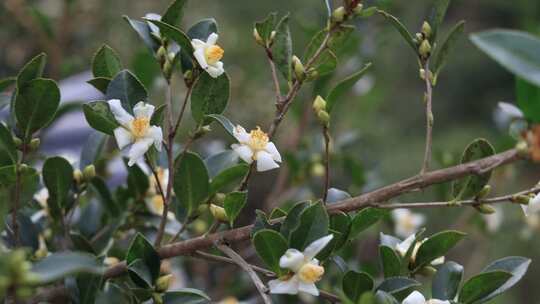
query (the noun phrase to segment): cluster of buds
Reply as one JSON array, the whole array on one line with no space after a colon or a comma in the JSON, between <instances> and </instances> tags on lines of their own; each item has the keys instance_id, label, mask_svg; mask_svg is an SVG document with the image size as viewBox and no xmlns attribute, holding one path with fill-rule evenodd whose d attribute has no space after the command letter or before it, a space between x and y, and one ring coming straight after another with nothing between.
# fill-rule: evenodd
<instances>
[{"instance_id":1,"label":"cluster of buds","mask_svg":"<svg viewBox=\"0 0 540 304\"><path fill-rule=\"evenodd\" d=\"M335 9L332 13L330 17L330 22L333 24L337 24L341 23L345 21L353 14L358 16L362 14L363 10L363 5L357 0L352 1L348 2L350 3L346 3L346 7L342 6L339 7Z\"/></svg>"},{"instance_id":2,"label":"cluster of buds","mask_svg":"<svg viewBox=\"0 0 540 304\"><path fill-rule=\"evenodd\" d=\"M169 53L167 49L167 41L163 41L161 46L158 49L156 53L156 57L160 65L162 71L167 80L171 78L175 56L174 52Z\"/></svg>"},{"instance_id":3,"label":"cluster of buds","mask_svg":"<svg viewBox=\"0 0 540 304\"><path fill-rule=\"evenodd\" d=\"M20 249L9 252L2 252L0 259L0 298L3 298L8 290L12 290L16 292L16 297L20 299L28 298L33 294L33 290L32 286L38 281L38 277L30 271L31 267L30 262L26 260L26 254L24 250Z\"/></svg>"},{"instance_id":4,"label":"cluster of buds","mask_svg":"<svg viewBox=\"0 0 540 304\"><path fill-rule=\"evenodd\" d=\"M432 48L430 41L431 36L432 34L432 30L430 25L428 22L424 21L420 33L416 33L415 36L414 41L418 47L418 51L422 59L425 60L429 58L431 54Z\"/></svg>"},{"instance_id":5,"label":"cluster of buds","mask_svg":"<svg viewBox=\"0 0 540 304\"><path fill-rule=\"evenodd\" d=\"M328 112L327 111L327 104L325 100L320 96L317 96L314 101L313 104L313 109L319 121L323 126L328 127L329 125L330 120L330 116Z\"/></svg>"},{"instance_id":6,"label":"cluster of buds","mask_svg":"<svg viewBox=\"0 0 540 304\"><path fill-rule=\"evenodd\" d=\"M254 27L253 30L253 36L256 42L260 45L267 48L271 47L274 41L276 35L276 31L274 29L270 34L270 36L269 36L267 41L264 40L260 35L257 29L257 28Z\"/></svg>"},{"instance_id":7,"label":"cluster of buds","mask_svg":"<svg viewBox=\"0 0 540 304\"><path fill-rule=\"evenodd\" d=\"M496 209L492 206L488 204L482 203L482 199L488 196L491 190L491 186L489 185L485 185L481 191L476 195L475 200L479 203L472 206L480 213L485 214L492 214L496 212Z\"/></svg>"},{"instance_id":8,"label":"cluster of buds","mask_svg":"<svg viewBox=\"0 0 540 304\"><path fill-rule=\"evenodd\" d=\"M13 141L15 145L18 150L22 151L25 149L28 151L35 151L39 148L40 144L40 140L39 138L35 138L31 139L29 143L25 143L18 137L14 136L13 139Z\"/></svg>"},{"instance_id":9,"label":"cluster of buds","mask_svg":"<svg viewBox=\"0 0 540 304\"><path fill-rule=\"evenodd\" d=\"M90 182L96 175L96 170L94 165L87 165L82 171L78 169L74 170L73 175L73 177L77 185L80 185L86 182Z\"/></svg>"}]
</instances>

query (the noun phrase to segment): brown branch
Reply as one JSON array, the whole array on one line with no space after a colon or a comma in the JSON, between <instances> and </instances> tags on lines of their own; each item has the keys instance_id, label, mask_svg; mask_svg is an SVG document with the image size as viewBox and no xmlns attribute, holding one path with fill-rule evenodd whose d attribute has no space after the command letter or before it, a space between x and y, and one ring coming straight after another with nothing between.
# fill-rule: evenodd
<instances>
[{"instance_id":1,"label":"brown branch","mask_svg":"<svg viewBox=\"0 0 540 304\"><path fill-rule=\"evenodd\" d=\"M276 67L274 61L272 52L270 48L265 46L265 50L271 70L271 73L274 86L274 89L276 97L276 102L278 105L281 101L282 96L281 95L281 91L278 76Z\"/></svg>"}]
</instances>

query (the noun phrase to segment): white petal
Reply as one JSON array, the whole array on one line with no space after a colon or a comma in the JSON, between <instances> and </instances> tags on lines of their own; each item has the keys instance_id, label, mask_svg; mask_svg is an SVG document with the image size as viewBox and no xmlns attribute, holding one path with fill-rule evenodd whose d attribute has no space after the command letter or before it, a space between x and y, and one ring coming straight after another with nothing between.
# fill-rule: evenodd
<instances>
[{"instance_id":1,"label":"white petal","mask_svg":"<svg viewBox=\"0 0 540 304\"><path fill-rule=\"evenodd\" d=\"M116 99L111 99L113 100L108 100L108 104L111 111L116 120L123 126L127 128L129 128L131 121L134 119L132 115L127 112L122 106L120 100Z\"/></svg>"},{"instance_id":2,"label":"white petal","mask_svg":"<svg viewBox=\"0 0 540 304\"><path fill-rule=\"evenodd\" d=\"M405 256L406 253L414 241L416 236L415 235L415 234L410 235L410 236L400 243L396 245L396 249L401 256Z\"/></svg>"},{"instance_id":3,"label":"white petal","mask_svg":"<svg viewBox=\"0 0 540 304\"><path fill-rule=\"evenodd\" d=\"M319 291L314 283L308 283L300 281L299 283L298 290L302 292L310 294L314 296L319 296Z\"/></svg>"},{"instance_id":4,"label":"white petal","mask_svg":"<svg viewBox=\"0 0 540 304\"><path fill-rule=\"evenodd\" d=\"M313 242L305 248L303 253L307 260L311 260L312 259L321 251L322 251L333 238L333 237L332 233L328 235L323 237Z\"/></svg>"},{"instance_id":5,"label":"white petal","mask_svg":"<svg viewBox=\"0 0 540 304\"><path fill-rule=\"evenodd\" d=\"M540 193L538 194L537 194L531 199L530 199L528 204L526 205L521 205L522 208L526 216L529 216L540 211Z\"/></svg>"},{"instance_id":6,"label":"white petal","mask_svg":"<svg viewBox=\"0 0 540 304\"><path fill-rule=\"evenodd\" d=\"M137 141L132 145L128 154L129 159L128 166L131 166L135 164L138 160L142 158L152 144L153 140L148 138L144 138Z\"/></svg>"},{"instance_id":7,"label":"white petal","mask_svg":"<svg viewBox=\"0 0 540 304\"><path fill-rule=\"evenodd\" d=\"M239 156L239 157L247 163L250 164L253 162L253 152L248 146L240 144L234 144L230 146Z\"/></svg>"},{"instance_id":8,"label":"white petal","mask_svg":"<svg viewBox=\"0 0 540 304\"><path fill-rule=\"evenodd\" d=\"M154 112L155 107L152 105L141 101L136 104L133 109L136 118L145 118L150 119L152 115Z\"/></svg>"},{"instance_id":9,"label":"white petal","mask_svg":"<svg viewBox=\"0 0 540 304\"><path fill-rule=\"evenodd\" d=\"M436 299L432 299L428 301L427 300L426 304L451 304L449 300L444 301Z\"/></svg>"},{"instance_id":10,"label":"white petal","mask_svg":"<svg viewBox=\"0 0 540 304\"><path fill-rule=\"evenodd\" d=\"M191 43L194 49L198 49L207 47L206 46L206 43L203 41L199 39L193 39L192 38Z\"/></svg>"},{"instance_id":11,"label":"white petal","mask_svg":"<svg viewBox=\"0 0 540 304\"><path fill-rule=\"evenodd\" d=\"M403 300L402 304L425 304L426 300L424 296L419 292L417 291L415 291L413 292Z\"/></svg>"},{"instance_id":12,"label":"white petal","mask_svg":"<svg viewBox=\"0 0 540 304\"><path fill-rule=\"evenodd\" d=\"M400 209L396 209L392 210L391 215L393 221L398 222L402 220L404 218L410 215L410 210L402 208L398 208Z\"/></svg>"},{"instance_id":13,"label":"white petal","mask_svg":"<svg viewBox=\"0 0 540 304\"><path fill-rule=\"evenodd\" d=\"M162 21L161 20L162 16L158 14L153 13L149 13L144 16L145 19L154 20ZM160 32L160 29L156 25L151 22L147 22L148 26L149 26L151 31L159 36Z\"/></svg>"},{"instance_id":14,"label":"white petal","mask_svg":"<svg viewBox=\"0 0 540 304\"><path fill-rule=\"evenodd\" d=\"M268 142L268 143L265 149L267 152L271 154L273 159L277 162L282 162L281 156L279 152L273 142Z\"/></svg>"},{"instance_id":15,"label":"white petal","mask_svg":"<svg viewBox=\"0 0 540 304\"><path fill-rule=\"evenodd\" d=\"M296 276L296 275L290 279L285 281L277 279L269 281L268 284L270 291L270 293L275 294L289 294L294 295L298 293L298 288L299 282Z\"/></svg>"},{"instance_id":16,"label":"white petal","mask_svg":"<svg viewBox=\"0 0 540 304\"><path fill-rule=\"evenodd\" d=\"M441 257L440 257L432 261L431 264L432 266L436 266L444 264L445 260L445 257L443 256Z\"/></svg>"},{"instance_id":17,"label":"white petal","mask_svg":"<svg viewBox=\"0 0 540 304\"><path fill-rule=\"evenodd\" d=\"M250 137L249 133L247 133L245 129L239 125L237 125L233 130L233 136L241 143L246 143L249 141Z\"/></svg>"},{"instance_id":18,"label":"white petal","mask_svg":"<svg viewBox=\"0 0 540 304\"><path fill-rule=\"evenodd\" d=\"M276 163L272 157L273 156L269 153L264 151L259 151L256 156L257 162L257 170L258 172L262 172L274 169L279 167L279 164Z\"/></svg>"},{"instance_id":19,"label":"white petal","mask_svg":"<svg viewBox=\"0 0 540 304\"><path fill-rule=\"evenodd\" d=\"M120 150L121 150L133 142L133 138L130 132L123 127L119 127L113 130L114 134L118 146Z\"/></svg>"},{"instance_id":20,"label":"white petal","mask_svg":"<svg viewBox=\"0 0 540 304\"><path fill-rule=\"evenodd\" d=\"M305 262L305 258L303 253L296 249L288 249L283 256L281 256L279 264L281 268L289 269L295 272L296 272L303 266Z\"/></svg>"},{"instance_id":21,"label":"white petal","mask_svg":"<svg viewBox=\"0 0 540 304\"><path fill-rule=\"evenodd\" d=\"M498 105L499 109L505 114L511 117L512 118L521 118L524 116L522 111L519 108L512 104L504 102L499 102Z\"/></svg>"},{"instance_id":22,"label":"white petal","mask_svg":"<svg viewBox=\"0 0 540 304\"><path fill-rule=\"evenodd\" d=\"M158 151L161 151L162 146L163 136L162 130L160 127L156 126L151 126L148 131L146 137L152 140L154 145Z\"/></svg>"},{"instance_id":23,"label":"white petal","mask_svg":"<svg viewBox=\"0 0 540 304\"><path fill-rule=\"evenodd\" d=\"M209 45L213 45L217 42L219 35L215 33L211 33L207 39L206 43Z\"/></svg>"},{"instance_id":24,"label":"white petal","mask_svg":"<svg viewBox=\"0 0 540 304\"><path fill-rule=\"evenodd\" d=\"M201 67L201 68L206 69L208 68L208 64L207 64L203 48L199 48L194 51L194 56Z\"/></svg>"},{"instance_id":25,"label":"white petal","mask_svg":"<svg viewBox=\"0 0 540 304\"><path fill-rule=\"evenodd\" d=\"M221 65L218 64L221 62L217 62L216 64L212 66L212 65L207 66L205 69L210 76L214 78L216 78L223 74L224 72L224 70L221 63Z\"/></svg>"}]
</instances>

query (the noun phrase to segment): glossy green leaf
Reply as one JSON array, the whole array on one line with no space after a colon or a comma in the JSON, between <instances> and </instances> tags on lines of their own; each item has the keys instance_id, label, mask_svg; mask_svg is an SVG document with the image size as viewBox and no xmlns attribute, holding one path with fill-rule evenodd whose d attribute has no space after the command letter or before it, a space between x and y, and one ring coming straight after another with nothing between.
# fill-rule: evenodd
<instances>
[{"instance_id":1,"label":"glossy green leaf","mask_svg":"<svg viewBox=\"0 0 540 304\"><path fill-rule=\"evenodd\" d=\"M474 44L490 57L512 73L540 87L540 52L537 51L540 49L540 38L525 32L510 30L502 30L490 30L473 34L469 37Z\"/></svg>"},{"instance_id":2,"label":"glossy green leaf","mask_svg":"<svg viewBox=\"0 0 540 304\"><path fill-rule=\"evenodd\" d=\"M453 185L453 195L456 200L468 198L472 197L478 194L484 187L488 183L491 176L491 170L481 175L470 175L454 182ZM488 157L495 154L495 150L487 140L480 138L475 140L467 146L462 156L461 161L462 164Z\"/></svg>"},{"instance_id":3,"label":"glossy green leaf","mask_svg":"<svg viewBox=\"0 0 540 304\"><path fill-rule=\"evenodd\" d=\"M418 55L418 48L415 42L414 41L413 37L407 28L394 16L382 10L378 10L377 12L383 16L390 22L412 49L414 53Z\"/></svg>"},{"instance_id":4,"label":"glossy green leaf","mask_svg":"<svg viewBox=\"0 0 540 304\"><path fill-rule=\"evenodd\" d=\"M518 77L516 80L516 94L517 104L523 113L526 119L531 122L536 123L540 122L540 86L536 85L530 83L525 80Z\"/></svg>"},{"instance_id":5,"label":"glossy green leaf","mask_svg":"<svg viewBox=\"0 0 540 304\"><path fill-rule=\"evenodd\" d=\"M329 228L340 233L339 237L334 236L333 243L334 241L334 250L340 249L346 242L351 229L351 220L350 216L346 213L342 212L338 212L330 216Z\"/></svg>"},{"instance_id":6,"label":"glossy green leaf","mask_svg":"<svg viewBox=\"0 0 540 304\"><path fill-rule=\"evenodd\" d=\"M136 259L127 265L128 274L130 278L134 284L142 289L151 289L153 282L151 272L149 268L142 259L138 258L140 259ZM145 297L141 297L139 292L136 297L143 299L148 299Z\"/></svg>"},{"instance_id":7,"label":"glossy green leaf","mask_svg":"<svg viewBox=\"0 0 540 304\"><path fill-rule=\"evenodd\" d=\"M310 201L303 201L295 204L288 212L287 216L284 221L280 229L280 233L288 240L290 235L292 231L296 229L300 223L300 216L303 211L310 206Z\"/></svg>"},{"instance_id":8,"label":"glossy green leaf","mask_svg":"<svg viewBox=\"0 0 540 304\"><path fill-rule=\"evenodd\" d=\"M151 283L155 282L159 276L160 268L160 260L159 256L157 252L149 241L142 235L142 234L138 233L133 239L129 248L126 255L126 261L127 265L132 265L136 260L140 260L144 266L148 269L150 275Z\"/></svg>"},{"instance_id":9,"label":"glossy green leaf","mask_svg":"<svg viewBox=\"0 0 540 304\"><path fill-rule=\"evenodd\" d=\"M209 193L209 179L206 167L202 159L197 154L190 152L186 152L184 156L180 155L176 162L176 166L173 186L176 195L180 203L186 211L186 214L189 216L197 209L199 205L205 201Z\"/></svg>"},{"instance_id":10,"label":"glossy green leaf","mask_svg":"<svg viewBox=\"0 0 540 304\"><path fill-rule=\"evenodd\" d=\"M393 248L383 245L379 246L379 253L382 266L385 279L386 278L399 276L401 271L401 259L397 253L395 252Z\"/></svg>"},{"instance_id":11,"label":"glossy green leaf","mask_svg":"<svg viewBox=\"0 0 540 304\"><path fill-rule=\"evenodd\" d=\"M319 201L303 210L300 215L298 225L291 233L289 237L289 243L291 248L295 248L299 250L303 250L314 241L324 236L328 235L329 218L326 209L323 205L323 203Z\"/></svg>"},{"instance_id":12,"label":"glossy green leaf","mask_svg":"<svg viewBox=\"0 0 540 304\"><path fill-rule=\"evenodd\" d=\"M211 114L206 116L211 119L212 119L220 124L230 135L234 137L234 129L235 127L233 123L226 117L222 115L216 114Z\"/></svg>"},{"instance_id":13,"label":"glossy green leaf","mask_svg":"<svg viewBox=\"0 0 540 304\"><path fill-rule=\"evenodd\" d=\"M275 29L276 33L272 47L273 57L275 63L278 69L285 79L285 80L289 81L291 78L292 47L292 40L289 27L289 15L287 14L277 24Z\"/></svg>"},{"instance_id":14,"label":"glossy green leaf","mask_svg":"<svg viewBox=\"0 0 540 304\"><path fill-rule=\"evenodd\" d=\"M271 33L275 28L277 21L277 13L273 12L268 15L264 20L257 22L256 21L254 26L262 40L266 43L267 45L271 36Z\"/></svg>"},{"instance_id":15,"label":"glossy green leaf","mask_svg":"<svg viewBox=\"0 0 540 304\"><path fill-rule=\"evenodd\" d=\"M432 297L436 299L443 300L453 300L457 294L460 284L462 280L464 270L463 266L451 261L447 262L439 268L433 280L432 285Z\"/></svg>"},{"instance_id":16,"label":"glossy green leaf","mask_svg":"<svg viewBox=\"0 0 540 304\"><path fill-rule=\"evenodd\" d=\"M287 271L282 270L279 265L279 261L281 257L287 251L288 247L287 241L280 233L273 230L267 229L263 229L256 232L252 238L253 244L259 256L267 266L279 276L285 273Z\"/></svg>"},{"instance_id":17,"label":"glossy green leaf","mask_svg":"<svg viewBox=\"0 0 540 304\"><path fill-rule=\"evenodd\" d=\"M531 263L531 259L526 258L517 256L513 256L509 257L506 257L495 261L486 267L482 272L500 271L504 271L512 274L512 277L508 279L505 283L495 290L489 294L476 302L483 303L488 301L509 289L521 280L527 271Z\"/></svg>"},{"instance_id":18,"label":"glossy green leaf","mask_svg":"<svg viewBox=\"0 0 540 304\"><path fill-rule=\"evenodd\" d=\"M90 254L95 255L96 253L92 245L88 239L80 233L71 231L73 232L70 232L70 240L72 241L74 248L78 251L86 252Z\"/></svg>"},{"instance_id":19,"label":"glossy green leaf","mask_svg":"<svg viewBox=\"0 0 540 304\"><path fill-rule=\"evenodd\" d=\"M148 25L146 22L135 20L130 19L129 17L124 15L123 18L131 27L134 30L145 45L152 53L156 52L159 46L155 39L153 38Z\"/></svg>"},{"instance_id":20,"label":"glossy green leaf","mask_svg":"<svg viewBox=\"0 0 540 304\"><path fill-rule=\"evenodd\" d=\"M459 39L463 36L465 28L465 21L460 21L451 29L448 35L445 40L437 50L438 50L435 56L434 68L432 69L435 71L435 75L439 75L442 69L445 65L451 52L454 50L457 43Z\"/></svg>"},{"instance_id":21,"label":"glossy green leaf","mask_svg":"<svg viewBox=\"0 0 540 304\"><path fill-rule=\"evenodd\" d=\"M210 195L214 194L225 189L225 188L240 182L246 175L249 170L249 165L243 163L228 168L222 171L211 180L210 185Z\"/></svg>"},{"instance_id":22,"label":"glossy green leaf","mask_svg":"<svg viewBox=\"0 0 540 304\"><path fill-rule=\"evenodd\" d=\"M48 204L53 204L61 208L65 208L67 205L68 195L73 183L73 169L70 163L65 159L61 157L51 157L46 160L43 166L42 172L43 176L43 180L49 192Z\"/></svg>"},{"instance_id":23,"label":"glossy green leaf","mask_svg":"<svg viewBox=\"0 0 540 304\"><path fill-rule=\"evenodd\" d=\"M212 18L207 18L209 19L204 19L198 22L194 25L188 30L187 35L192 39L199 39L205 41L206 41L210 34L214 33L218 33L218 28L216 20Z\"/></svg>"},{"instance_id":24,"label":"glossy green leaf","mask_svg":"<svg viewBox=\"0 0 540 304\"><path fill-rule=\"evenodd\" d=\"M339 54L346 44L350 37L356 27L348 25L342 25L333 31L330 38L328 39L327 44L328 49L335 55ZM304 61L306 62L313 57L324 41L328 33L328 30L321 30L313 36L305 51L304 56Z\"/></svg>"},{"instance_id":25,"label":"glossy green leaf","mask_svg":"<svg viewBox=\"0 0 540 304\"><path fill-rule=\"evenodd\" d=\"M82 148L80 158L79 167L82 171L86 166L94 164L99 160L107 142L108 136L102 133L95 131L93 131L88 137Z\"/></svg>"},{"instance_id":26,"label":"glossy green leaf","mask_svg":"<svg viewBox=\"0 0 540 304\"><path fill-rule=\"evenodd\" d=\"M92 69L94 77L112 78L121 71L122 67L119 57L115 51L110 47L108 45L104 44L95 54L92 61Z\"/></svg>"},{"instance_id":27,"label":"glossy green leaf","mask_svg":"<svg viewBox=\"0 0 540 304\"><path fill-rule=\"evenodd\" d=\"M13 140L13 135L6 126L2 123L0 123L0 166L5 166L17 164L18 156L15 144Z\"/></svg>"},{"instance_id":28,"label":"glossy green leaf","mask_svg":"<svg viewBox=\"0 0 540 304\"><path fill-rule=\"evenodd\" d=\"M238 164L238 158L239 160L238 154L231 150L226 150L221 152L217 153L206 158L204 161L208 170L210 179L214 177L224 170L234 166Z\"/></svg>"},{"instance_id":29,"label":"glossy green leaf","mask_svg":"<svg viewBox=\"0 0 540 304\"><path fill-rule=\"evenodd\" d=\"M146 90L142 84L137 78L137 77L127 70L121 70L111 81L107 89L106 98L107 100L116 99L120 100L123 108L128 112L133 113L133 108L137 103L142 101L145 102L148 96L148 94Z\"/></svg>"},{"instance_id":30,"label":"glossy green leaf","mask_svg":"<svg viewBox=\"0 0 540 304\"><path fill-rule=\"evenodd\" d=\"M353 239L357 237L359 233L365 230L376 223L388 213L385 210L368 207L361 210L353 217L350 238Z\"/></svg>"},{"instance_id":31,"label":"glossy green leaf","mask_svg":"<svg viewBox=\"0 0 540 304\"><path fill-rule=\"evenodd\" d=\"M430 237L422 243L417 252L416 257L415 264L417 270L427 265L434 260L442 256L443 256L461 240L467 235L458 231L450 231L444 231L437 233Z\"/></svg>"},{"instance_id":32,"label":"glossy green leaf","mask_svg":"<svg viewBox=\"0 0 540 304\"><path fill-rule=\"evenodd\" d=\"M183 288L172 291L169 291L163 294L163 304L204 304L211 303L210 297L200 290L188 288Z\"/></svg>"},{"instance_id":33,"label":"glossy green leaf","mask_svg":"<svg viewBox=\"0 0 540 304\"><path fill-rule=\"evenodd\" d=\"M354 303L360 303L360 300L363 294L372 290L374 286L374 282L372 277L367 273L363 272L349 271L342 277L342 288L344 293L347 297L350 300Z\"/></svg>"},{"instance_id":34,"label":"glossy green leaf","mask_svg":"<svg viewBox=\"0 0 540 304\"><path fill-rule=\"evenodd\" d=\"M113 130L119 126L119 124L115 118L110 110L109 105L104 101L94 101L83 105L83 110L87 123L94 129L109 135L113 135Z\"/></svg>"},{"instance_id":35,"label":"glossy green leaf","mask_svg":"<svg viewBox=\"0 0 540 304\"><path fill-rule=\"evenodd\" d=\"M229 223L232 227L235 220L243 209L247 202L247 191L238 192L232 192L227 194L225 198L224 205L223 204Z\"/></svg>"},{"instance_id":36,"label":"glossy green leaf","mask_svg":"<svg viewBox=\"0 0 540 304\"><path fill-rule=\"evenodd\" d=\"M137 165L129 166L127 165L127 161L128 160L124 159L128 173L127 180L128 186L128 190L133 197L137 199L144 196L147 192L150 186L148 175Z\"/></svg>"},{"instance_id":37,"label":"glossy green leaf","mask_svg":"<svg viewBox=\"0 0 540 304\"><path fill-rule=\"evenodd\" d=\"M24 135L25 140L29 140L33 133L49 124L54 118L60 102L60 92L57 84L53 80L39 78L30 81L19 87L18 93L15 100L14 109L17 123Z\"/></svg>"},{"instance_id":38,"label":"glossy green leaf","mask_svg":"<svg viewBox=\"0 0 540 304\"><path fill-rule=\"evenodd\" d=\"M99 177L94 177L91 182L92 186L98 195L101 203L102 203L106 210L112 218L118 217L122 213L119 207L115 201L108 187L103 179Z\"/></svg>"},{"instance_id":39,"label":"glossy green leaf","mask_svg":"<svg viewBox=\"0 0 540 304\"><path fill-rule=\"evenodd\" d=\"M161 20L166 23L175 26L179 26L184 12L184 7L187 2L187 0L174 0L168 7L162 17Z\"/></svg>"},{"instance_id":40,"label":"glossy green leaf","mask_svg":"<svg viewBox=\"0 0 540 304\"><path fill-rule=\"evenodd\" d=\"M230 95L230 81L228 75L225 73L215 79L207 73L203 73L198 79L194 86L191 98L191 107L192 115L195 121L200 124L205 122L205 116L211 114L221 114L226 108Z\"/></svg>"},{"instance_id":41,"label":"glossy green leaf","mask_svg":"<svg viewBox=\"0 0 540 304\"><path fill-rule=\"evenodd\" d=\"M166 112L166 108L167 108L165 104L161 104L155 108L155 110L152 116L150 121L150 125L162 126L163 124L164 117Z\"/></svg>"},{"instance_id":42,"label":"glossy green leaf","mask_svg":"<svg viewBox=\"0 0 540 304\"><path fill-rule=\"evenodd\" d=\"M460 303L467 304L477 303L482 299L488 296L494 292L503 285L512 277L511 273L503 271L492 271L479 274L473 277L466 281L460 291L459 297L458 299Z\"/></svg>"},{"instance_id":43,"label":"glossy green leaf","mask_svg":"<svg viewBox=\"0 0 540 304\"><path fill-rule=\"evenodd\" d=\"M61 252L57 253L53 253L42 260L36 263L32 266L31 271L37 275L38 281L42 284L53 282L74 274L80 273L103 274L104 269L97 260L97 258L86 253L78 252Z\"/></svg>"},{"instance_id":44,"label":"glossy green leaf","mask_svg":"<svg viewBox=\"0 0 540 304\"><path fill-rule=\"evenodd\" d=\"M110 282L106 282L104 287L102 291L98 291L96 299L96 303L106 304L129 303L130 299L129 299L128 295L122 288L115 284Z\"/></svg>"},{"instance_id":45,"label":"glossy green leaf","mask_svg":"<svg viewBox=\"0 0 540 304\"><path fill-rule=\"evenodd\" d=\"M176 27L170 24L157 20L150 20L149 18L148 22L150 22L157 26L160 30L161 35L176 42L188 55L193 56L193 52L194 50L191 44L191 39L183 31Z\"/></svg>"},{"instance_id":46,"label":"glossy green leaf","mask_svg":"<svg viewBox=\"0 0 540 304\"><path fill-rule=\"evenodd\" d=\"M449 5L451 0L435 0L431 14L429 19L429 23L432 29L431 34L430 41L432 42L436 40L438 32L438 30L443 22Z\"/></svg>"},{"instance_id":47,"label":"glossy green leaf","mask_svg":"<svg viewBox=\"0 0 540 304\"><path fill-rule=\"evenodd\" d=\"M42 77L46 62L47 56L44 52L35 57L30 60L20 71L17 77L17 86L19 89L21 88L31 81Z\"/></svg>"},{"instance_id":48,"label":"glossy green leaf","mask_svg":"<svg viewBox=\"0 0 540 304\"><path fill-rule=\"evenodd\" d=\"M87 81L87 83L88 83L93 86L93 87L99 91L104 94L106 94L108 86L111 80L110 78L104 77L97 77Z\"/></svg>"},{"instance_id":49,"label":"glossy green leaf","mask_svg":"<svg viewBox=\"0 0 540 304\"><path fill-rule=\"evenodd\" d=\"M380 290L376 292L375 297L375 303L378 304L399 304L399 302L391 295L383 291L380 291Z\"/></svg>"},{"instance_id":50,"label":"glossy green leaf","mask_svg":"<svg viewBox=\"0 0 540 304\"><path fill-rule=\"evenodd\" d=\"M362 77L368 71L372 64L368 62L363 68L349 76L341 81L331 90L326 99L327 103L327 107L326 108L328 113L330 113L334 107L337 102L346 94L346 92L350 90Z\"/></svg>"},{"instance_id":51,"label":"glossy green leaf","mask_svg":"<svg viewBox=\"0 0 540 304\"><path fill-rule=\"evenodd\" d=\"M413 279L406 277L392 277L384 280L379 284L376 290L380 290L388 293L393 295L413 287L422 285L417 281Z\"/></svg>"},{"instance_id":52,"label":"glossy green leaf","mask_svg":"<svg viewBox=\"0 0 540 304\"><path fill-rule=\"evenodd\" d=\"M17 78L15 77L6 77L8 78L4 78L0 79L0 93L5 91L9 88L16 84Z\"/></svg>"}]
</instances>

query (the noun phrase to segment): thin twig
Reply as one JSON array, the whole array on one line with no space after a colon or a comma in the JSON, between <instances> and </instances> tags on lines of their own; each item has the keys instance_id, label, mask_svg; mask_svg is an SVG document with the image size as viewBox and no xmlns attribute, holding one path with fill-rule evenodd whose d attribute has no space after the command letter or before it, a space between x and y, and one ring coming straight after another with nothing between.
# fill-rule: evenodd
<instances>
[{"instance_id":1,"label":"thin twig","mask_svg":"<svg viewBox=\"0 0 540 304\"><path fill-rule=\"evenodd\" d=\"M425 99L426 130L425 149L424 158L422 168L420 174L426 173L429 169L431 159L432 151L432 135L434 120L432 109L432 86L429 69L429 60L426 60L424 65L425 75L425 81L426 89L424 97Z\"/></svg>"},{"instance_id":2,"label":"thin twig","mask_svg":"<svg viewBox=\"0 0 540 304\"><path fill-rule=\"evenodd\" d=\"M22 145L21 157L20 161L16 164L16 174L15 189L13 207L12 214L12 218L13 234L15 243L15 247L19 247L20 245L19 226L17 218L19 209L22 190L21 164L24 162L27 152L27 147L26 143Z\"/></svg>"},{"instance_id":3,"label":"thin twig","mask_svg":"<svg viewBox=\"0 0 540 304\"><path fill-rule=\"evenodd\" d=\"M267 46L265 46L265 50L271 70L272 80L273 78L274 89L276 97L276 104L282 103L281 102L281 91L278 76L276 67L274 61L272 50Z\"/></svg>"},{"instance_id":4,"label":"thin twig","mask_svg":"<svg viewBox=\"0 0 540 304\"><path fill-rule=\"evenodd\" d=\"M325 143L324 165L325 167L324 183L323 196L323 202L327 201L328 192L330 184L330 146L330 136L329 132L328 127L329 126L325 125L323 127L323 132Z\"/></svg>"},{"instance_id":5,"label":"thin twig","mask_svg":"<svg viewBox=\"0 0 540 304\"><path fill-rule=\"evenodd\" d=\"M271 299L267 293L268 289L258 276L253 269L250 264L249 264L238 254L228 246L223 244L217 244L216 247L229 257L250 276L251 279L258 291L265 304L271 304L273 303Z\"/></svg>"}]
</instances>

